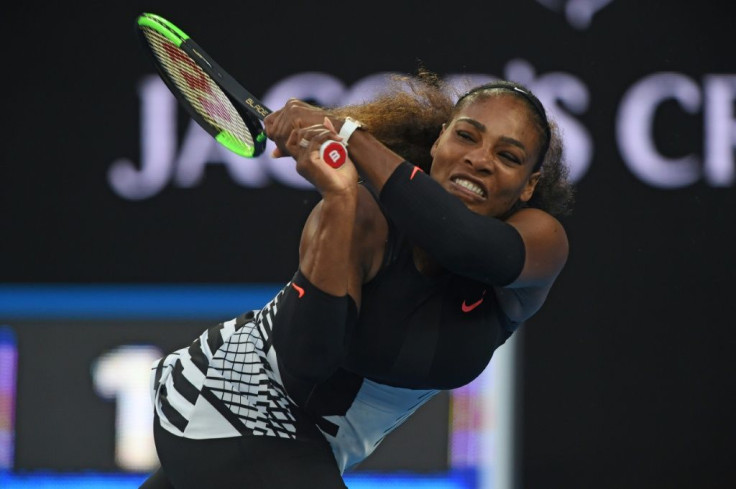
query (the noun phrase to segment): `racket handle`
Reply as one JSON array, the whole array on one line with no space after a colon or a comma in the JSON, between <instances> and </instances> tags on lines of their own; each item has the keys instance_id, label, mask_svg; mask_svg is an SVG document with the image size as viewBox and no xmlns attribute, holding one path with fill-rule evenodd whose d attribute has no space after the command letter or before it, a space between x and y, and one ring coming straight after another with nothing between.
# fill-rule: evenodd
<instances>
[{"instance_id":1,"label":"racket handle","mask_svg":"<svg viewBox=\"0 0 736 489\"><path fill-rule=\"evenodd\" d=\"M338 168L344 164L347 158L347 149L345 145L339 141L329 140L323 143L320 148L320 158L333 168Z\"/></svg>"}]
</instances>

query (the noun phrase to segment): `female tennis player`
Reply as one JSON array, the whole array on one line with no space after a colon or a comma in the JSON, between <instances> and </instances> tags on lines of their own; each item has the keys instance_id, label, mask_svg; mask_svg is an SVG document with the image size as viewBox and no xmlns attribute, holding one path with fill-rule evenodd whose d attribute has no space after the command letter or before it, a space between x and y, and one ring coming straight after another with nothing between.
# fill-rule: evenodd
<instances>
[{"instance_id":1,"label":"female tennis player","mask_svg":"<svg viewBox=\"0 0 736 489\"><path fill-rule=\"evenodd\" d=\"M142 485L146 488L346 488L341 475L370 455L383 439L437 392L468 384L486 368L493 353L520 325L539 310L568 257L568 239L558 218L569 210L572 194L563 162L560 138L539 100L525 87L505 81L475 87L456 101L434 76L422 73L405 86L364 105L328 111L293 99L265 119L268 136L278 144L275 156L292 156L298 170L322 195L306 221L299 246L299 269L273 300L264 307L208 329L191 344L162 358L153 368L152 385L155 409L155 442L162 467ZM331 139L346 143L350 159L336 170L320 158L320 146Z\"/></svg>"}]
</instances>

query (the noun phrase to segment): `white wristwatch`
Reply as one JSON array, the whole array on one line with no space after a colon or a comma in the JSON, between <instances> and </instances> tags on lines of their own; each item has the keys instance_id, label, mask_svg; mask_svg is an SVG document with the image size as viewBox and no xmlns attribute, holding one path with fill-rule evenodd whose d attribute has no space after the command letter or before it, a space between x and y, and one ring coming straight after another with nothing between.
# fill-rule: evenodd
<instances>
[{"instance_id":1,"label":"white wristwatch","mask_svg":"<svg viewBox=\"0 0 736 489\"><path fill-rule=\"evenodd\" d=\"M352 134L358 129L363 127L362 123L350 117L347 117L344 122L340 130L339 135L342 139L342 143L346 146L348 145L348 141Z\"/></svg>"}]
</instances>

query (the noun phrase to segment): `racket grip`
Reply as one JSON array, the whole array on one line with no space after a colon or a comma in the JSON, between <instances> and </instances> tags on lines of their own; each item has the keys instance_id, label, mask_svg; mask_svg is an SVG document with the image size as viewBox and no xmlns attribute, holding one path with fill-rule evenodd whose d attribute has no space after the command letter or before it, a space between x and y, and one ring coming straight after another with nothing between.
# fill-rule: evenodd
<instances>
[{"instance_id":1,"label":"racket grip","mask_svg":"<svg viewBox=\"0 0 736 489\"><path fill-rule=\"evenodd\" d=\"M344 164L347 158L347 149L345 145L339 141L329 140L323 143L320 148L320 158L333 168L338 168Z\"/></svg>"}]
</instances>

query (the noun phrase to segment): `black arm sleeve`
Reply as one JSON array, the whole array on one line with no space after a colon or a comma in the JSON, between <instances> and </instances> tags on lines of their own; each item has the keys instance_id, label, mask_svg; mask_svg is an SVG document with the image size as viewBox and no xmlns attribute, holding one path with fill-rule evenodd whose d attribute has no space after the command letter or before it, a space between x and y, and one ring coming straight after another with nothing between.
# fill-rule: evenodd
<instances>
[{"instance_id":1,"label":"black arm sleeve","mask_svg":"<svg viewBox=\"0 0 736 489\"><path fill-rule=\"evenodd\" d=\"M499 219L479 215L468 209L461 200L450 194L437 182L407 162L403 162L388 179L381 191L380 200L388 215L413 243L425 250L445 268L460 275L492 285L506 285L512 282L520 275L525 259L525 249L521 236L515 228Z\"/></svg>"},{"instance_id":2,"label":"black arm sleeve","mask_svg":"<svg viewBox=\"0 0 736 489\"><path fill-rule=\"evenodd\" d=\"M279 303L273 322L273 344L278 354L280 365L291 376L305 381L320 382L326 379L342 364L347 343L357 318L357 308L353 299L348 295L340 297L327 294L312 284L298 271L288 285Z\"/></svg>"}]
</instances>

